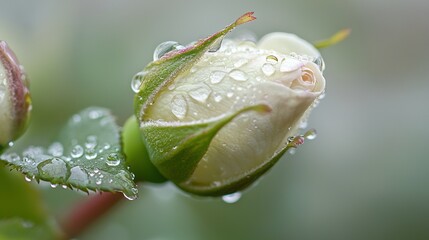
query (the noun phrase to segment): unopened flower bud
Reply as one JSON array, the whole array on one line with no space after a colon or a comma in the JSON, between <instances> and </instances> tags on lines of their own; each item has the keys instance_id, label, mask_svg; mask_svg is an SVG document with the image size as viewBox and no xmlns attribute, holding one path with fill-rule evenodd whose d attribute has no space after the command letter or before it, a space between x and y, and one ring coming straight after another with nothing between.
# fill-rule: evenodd
<instances>
[{"instance_id":1,"label":"unopened flower bud","mask_svg":"<svg viewBox=\"0 0 429 240\"><path fill-rule=\"evenodd\" d=\"M18 61L18 60L13 52L5 41L0 41L0 150L4 148L9 144L20 136L25 130L29 119L31 108L31 100L28 88L28 80L22 66Z\"/></svg>"},{"instance_id":2,"label":"unopened flower bud","mask_svg":"<svg viewBox=\"0 0 429 240\"><path fill-rule=\"evenodd\" d=\"M254 19L248 13L223 30L193 45L166 53L157 60L149 64L138 77L139 81L136 97L136 115L140 125L141 135L151 161L165 177L186 191L196 194L216 196L236 192L248 186L275 164L290 146L295 147L303 142L302 136L293 141L299 125L308 115L313 103L324 92L325 82L319 66L312 61L320 57L319 52L302 39L294 38L292 40L282 33L268 35L258 44L243 41L225 40L219 45L225 34L235 26Z\"/></svg>"}]
</instances>

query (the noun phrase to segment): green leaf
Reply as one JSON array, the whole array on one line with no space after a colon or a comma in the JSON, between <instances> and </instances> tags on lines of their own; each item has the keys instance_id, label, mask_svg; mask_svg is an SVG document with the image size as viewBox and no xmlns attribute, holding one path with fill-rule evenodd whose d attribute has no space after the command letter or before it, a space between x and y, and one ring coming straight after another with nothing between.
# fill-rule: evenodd
<instances>
[{"instance_id":1,"label":"green leaf","mask_svg":"<svg viewBox=\"0 0 429 240\"><path fill-rule=\"evenodd\" d=\"M25 220L18 218L12 218L14 219L0 220L0 240L27 240L40 239L49 240L58 239L59 237L52 231L51 227L47 224L35 224L31 221Z\"/></svg>"},{"instance_id":2,"label":"green leaf","mask_svg":"<svg viewBox=\"0 0 429 240\"><path fill-rule=\"evenodd\" d=\"M245 23L254 20L253 12L249 12L239 17L236 21L220 31L184 49L169 52L159 59L147 65L143 71L141 78L142 83L139 91L135 96L135 114L140 122L144 121L145 116L151 111L147 109L154 100L159 92L173 82L173 81L179 74L188 70L203 56L203 54L211 49L218 47L217 44L220 44L224 36L230 31L237 26Z\"/></svg>"},{"instance_id":3,"label":"green leaf","mask_svg":"<svg viewBox=\"0 0 429 240\"><path fill-rule=\"evenodd\" d=\"M219 130L239 115L245 112L250 111L269 112L271 109L266 105L262 104L244 108L234 113L225 115L204 121L196 122L182 123L178 122L174 123L154 121L148 122L141 127L143 138L148 149L149 155L151 160L164 176L176 183L179 183L188 179L192 174L209 147L210 143Z\"/></svg>"},{"instance_id":4,"label":"green leaf","mask_svg":"<svg viewBox=\"0 0 429 240\"><path fill-rule=\"evenodd\" d=\"M57 142L53 143L47 150L40 147L30 147L23 151L21 156L14 153L1 155L1 159L13 167L26 174L29 178L33 178L51 182L54 186L58 184L86 191L91 190L98 191L121 192L128 198L133 199L137 197L137 189L133 180L134 176L128 169L125 163L125 158L121 146L120 129L115 123L113 117L107 109L93 107L82 111L72 117L62 131Z\"/></svg>"}]
</instances>

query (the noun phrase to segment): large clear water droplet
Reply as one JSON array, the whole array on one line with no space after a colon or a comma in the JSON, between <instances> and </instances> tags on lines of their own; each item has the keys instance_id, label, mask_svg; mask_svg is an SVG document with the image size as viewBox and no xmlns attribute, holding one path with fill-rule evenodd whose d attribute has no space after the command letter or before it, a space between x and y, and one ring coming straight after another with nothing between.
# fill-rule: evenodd
<instances>
[{"instance_id":1,"label":"large clear water droplet","mask_svg":"<svg viewBox=\"0 0 429 240\"><path fill-rule=\"evenodd\" d=\"M184 46L180 45L178 42L172 41L167 41L158 45L154 51L153 56L153 61L156 61L169 52L177 50L184 49Z\"/></svg>"},{"instance_id":2,"label":"large clear water droplet","mask_svg":"<svg viewBox=\"0 0 429 240\"><path fill-rule=\"evenodd\" d=\"M212 91L210 87L207 85L203 83L201 83L193 89L191 89L188 93L190 97L199 102L204 103L208 98Z\"/></svg>"},{"instance_id":3,"label":"large clear water droplet","mask_svg":"<svg viewBox=\"0 0 429 240\"><path fill-rule=\"evenodd\" d=\"M264 74L264 75L269 76L273 75L275 72L275 68L272 64L266 63L262 65L261 69Z\"/></svg>"},{"instance_id":4,"label":"large clear water droplet","mask_svg":"<svg viewBox=\"0 0 429 240\"><path fill-rule=\"evenodd\" d=\"M54 159L49 159L42 162L37 165L37 168L39 172L39 174L42 178L53 179L63 179L63 180L67 179L68 175L70 174L68 165L61 159L59 158L52 158Z\"/></svg>"},{"instance_id":5,"label":"large clear water droplet","mask_svg":"<svg viewBox=\"0 0 429 240\"><path fill-rule=\"evenodd\" d=\"M231 203L229 204L237 202L241 197L241 193L240 192L236 192L234 193L222 196L222 200L226 203Z\"/></svg>"},{"instance_id":6,"label":"large clear water droplet","mask_svg":"<svg viewBox=\"0 0 429 240\"><path fill-rule=\"evenodd\" d=\"M174 96L171 102L171 110L172 112L177 118L182 119L186 116L188 107L188 104L186 99L183 95L179 94Z\"/></svg>"},{"instance_id":7,"label":"large clear water droplet","mask_svg":"<svg viewBox=\"0 0 429 240\"><path fill-rule=\"evenodd\" d=\"M224 78L226 76L226 72L220 71L213 71L212 73L211 71L210 78L210 82L213 84L217 84L221 82Z\"/></svg>"},{"instance_id":8,"label":"large clear water droplet","mask_svg":"<svg viewBox=\"0 0 429 240\"><path fill-rule=\"evenodd\" d=\"M274 65L278 63L278 58L276 56L272 55L268 55L266 58L266 62L270 64Z\"/></svg>"},{"instance_id":9,"label":"large clear water droplet","mask_svg":"<svg viewBox=\"0 0 429 240\"><path fill-rule=\"evenodd\" d=\"M325 69L325 64L323 58L320 56L316 58L313 62L319 67L320 71L322 71L322 73Z\"/></svg>"},{"instance_id":10,"label":"large clear water droplet","mask_svg":"<svg viewBox=\"0 0 429 240\"><path fill-rule=\"evenodd\" d=\"M138 190L137 188L133 188L129 191L123 192L124 197L128 199L129 200L133 200L137 199Z\"/></svg>"},{"instance_id":11,"label":"large clear water droplet","mask_svg":"<svg viewBox=\"0 0 429 240\"><path fill-rule=\"evenodd\" d=\"M76 167L71 168L70 173L70 177L68 178L68 182L79 185L83 185L83 186L87 185L89 181L88 176L88 174L80 167L78 166L74 166Z\"/></svg>"},{"instance_id":12,"label":"large clear water droplet","mask_svg":"<svg viewBox=\"0 0 429 240\"><path fill-rule=\"evenodd\" d=\"M232 70L229 74L229 76L233 79L237 81L246 81L248 78L247 74L240 70L236 69Z\"/></svg>"},{"instance_id":13,"label":"large clear water droplet","mask_svg":"<svg viewBox=\"0 0 429 240\"><path fill-rule=\"evenodd\" d=\"M146 74L146 72L144 71L142 71L133 76L131 83L131 87L133 91L133 92L138 93L141 86L144 78Z\"/></svg>"},{"instance_id":14,"label":"large clear water droplet","mask_svg":"<svg viewBox=\"0 0 429 240\"><path fill-rule=\"evenodd\" d=\"M120 163L120 159L117 153L112 153L108 155L106 161L107 159L106 164L109 166L118 166Z\"/></svg>"},{"instance_id":15,"label":"large clear water droplet","mask_svg":"<svg viewBox=\"0 0 429 240\"><path fill-rule=\"evenodd\" d=\"M208 51L209 52L214 52L218 51L221 47L223 39L223 37L221 37L216 40L215 41L210 47Z\"/></svg>"}]
</instances>

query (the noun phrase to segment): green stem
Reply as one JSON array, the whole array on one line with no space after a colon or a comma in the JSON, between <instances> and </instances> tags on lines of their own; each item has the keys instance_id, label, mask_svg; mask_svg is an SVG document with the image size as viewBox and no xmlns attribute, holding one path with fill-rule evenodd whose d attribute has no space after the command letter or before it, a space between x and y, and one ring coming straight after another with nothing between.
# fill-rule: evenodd
<instances>
[{"instance_id":1,"label":"green stem","mask_svg":"<svg viewBox=\"0 0 429 240\"><path fill-rule=\"evenodd\" d=\"M61 222L61 226L65 236L65 239L71 239L76 237L80 235L87 229L95 222L103 216L115 206L126 198L120 193L112 193L104 192L93 196L76 205L65 217Z\"/></svg>"}]
</instances>

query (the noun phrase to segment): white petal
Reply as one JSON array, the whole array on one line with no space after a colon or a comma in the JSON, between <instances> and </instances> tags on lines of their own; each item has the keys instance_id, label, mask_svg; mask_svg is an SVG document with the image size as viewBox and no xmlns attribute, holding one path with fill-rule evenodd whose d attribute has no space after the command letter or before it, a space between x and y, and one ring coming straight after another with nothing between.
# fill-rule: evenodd
<instances>
[{"instance_id":1,"label":"white petal","mask_svg":"<svg viewBox=\"0 0 429 240\"><path fill-rule=\"evenodd\" d=\"M281 53L285 54L296 53L300 55L307 55L316 58L321 55L319 52L313 45L297 36L294 34L279 32L275 32L266 35L258 42L257 47L261 49L272 50Z\"/></svg>"}]
</instances>

